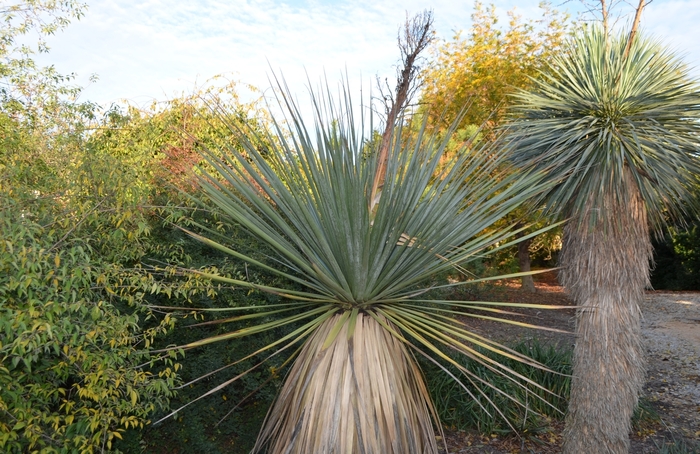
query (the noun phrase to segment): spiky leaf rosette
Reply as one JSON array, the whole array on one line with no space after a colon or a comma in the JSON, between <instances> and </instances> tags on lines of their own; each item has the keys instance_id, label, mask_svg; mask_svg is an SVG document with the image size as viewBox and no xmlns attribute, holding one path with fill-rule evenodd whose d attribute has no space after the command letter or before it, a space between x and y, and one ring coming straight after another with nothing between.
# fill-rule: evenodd
<instances>
[{"instance_id":1,"label":"spiky leaf rosette","mask_svg":"<svg viewBox=\"0 0 700 454\"><path fill-rule=\"evenodd\" d=\"M530 91L521 91L516 94L515 120L507 126L515 148L511 160L520 167L532 166L562 181L547 193L545 198L551 211L565 217L588 211L587 207L605 207L604 197L611 194L623 205L631 202L635 193L625 181L625 168L630 172L646 206L650 223L657 231L666 221L666 216L680 218L689 207L698 208L690 190L700 175L700 86L689 76L688 67L658 42L642 35L633 40L626 55L627 33L607 38L601 26L592 25L574 37L565 52L552 58L549 69ZM590 222L596 222L595 212Z\"/></svg>"},{"instance_id":2,"label":"spiky leaf rosette","mask_svg":"<svg viewBox=\"0 0 700 454\"><path fill-rule=\"evenodd\" d=\"M188 348L269 330L295 322L297 329L254 354L275 353L304 341L278 400L270 411L257 448L270 447L273 452L360 452L374 453L437 452L433 428L434 411L413 354L419 354L450 363L465 373L462 380L479 380L444 350L462 354L525 384L529 380L481 353L483 348L533 365L526 357L475 334L456 315L493 319L504 313L503 306L527 306L519 304L432 300L425 298L428 278L480 257L490 249L509 247L513 229L495 229L492 225L538 191L536 174L506 172L499 148L464 148L446 163L443 158L449 137L439 140L420 130L417 134L397 127L389 155L386 177L376 211L370 212L369 196L377 170L376 153L364 136L374 129L362 114L357 126L350 97L345 90L336 102L330 94L312 96L316 119L310 131L288 94L279 99L290 114L285 123L276 123L266 140L257 140L252 131L231 131L246 150L218 150L206 156L208 171L203 167L199 183L207 198L226 215L269 246L276 256L266 264L225 246L226 240L212 230L197 238L218 249L302 285L304 290L265 287L216 275L206 275L221 282L282 295L288 302L237 319L273 316L277 319L184 346ZM273 144L263 152L255 148L256 142ZM511 319L508 323L531 326Z\"/></svg>"}]
</instances>

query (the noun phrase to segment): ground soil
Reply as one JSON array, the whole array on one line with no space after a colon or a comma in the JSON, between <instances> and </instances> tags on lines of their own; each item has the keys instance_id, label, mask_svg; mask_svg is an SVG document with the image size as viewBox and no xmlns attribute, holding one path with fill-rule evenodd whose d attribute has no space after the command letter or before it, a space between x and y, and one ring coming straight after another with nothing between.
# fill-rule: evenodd
<instances>
[{"instance_id":1,"label":"ground soil","mask_svg":"<svg viewBox=\"0 0 700 454\"><path fill-rule=\"evenodd\" d=\"M694 446L700 446L700 293L649 291L642 306L643 320L642 326L647 358L647 379L642 398L648 414L630 435L632 454L658 453L665 444L683 441ZM558 285L554 272L536 276L536 293L521 291L517 283L502 283L488 289L489 297L499 300L563 306L559 310L524 311L527 322L555 329L551 331L534 330L483 320L469 322L475 331L505 343L511 343L536 338L542 343L570 347L574 345L575 311L563 288ZM447 430L444 435L448 453L500 454L521 453L555 454L560 452L562 423L554 420L549 431L529 439L512 436L502 437Z\"/></svg>"}]
</instances>

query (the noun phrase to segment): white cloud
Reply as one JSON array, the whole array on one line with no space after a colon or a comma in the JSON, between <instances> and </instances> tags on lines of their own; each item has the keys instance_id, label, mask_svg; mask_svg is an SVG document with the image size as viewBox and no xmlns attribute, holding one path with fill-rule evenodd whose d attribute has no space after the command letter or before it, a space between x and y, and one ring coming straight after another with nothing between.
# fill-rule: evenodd
<instances>
[{"instance_id":1,"label":"white cloud","mask_svg":"<svg viewBox=\"0 0 700 454\"><path fill-rule=\"evenodd\" d=\"M89 74L98 73L100 81L86 88L84 98L105 104L125 98L142 105L154 99L163 100L192 90L194 86L217 74L225 73L262 88L268 87L269 66L282 72L294 91L303 96L307 72L314 82L326 72L331 83L347 68L352 84L359 83L360 74L366 87L375 74L391 75L397 58L396 33L407 11L412 14L425 8L425 3L417 0L333 0L292 0L283 2L271 0L96 0L91 3L85 17L51 40L52 51L41 63L54 63L62 73L75 72L79 74L78 84L86 85ZM689 54L689 60L697 66L700 42L698 9L690 6L695 0L656 0L649 6L644 19L645 28L659 36L668 37L668 42ZM434 10L438 35L449 39L455 30L468 28L473 4L455 0L433 0L430 5ZM536 1L498 0L497 4L501 13L515 5L524 17L537 16Z\"/></svg>"}]
</instances>

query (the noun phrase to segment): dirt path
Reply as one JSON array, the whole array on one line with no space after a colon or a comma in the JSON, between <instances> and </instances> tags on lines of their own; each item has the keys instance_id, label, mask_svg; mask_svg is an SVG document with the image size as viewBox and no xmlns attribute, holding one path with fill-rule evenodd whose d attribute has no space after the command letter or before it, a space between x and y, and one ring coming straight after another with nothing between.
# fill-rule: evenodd
<instances>
[{"instance_id":1,"label":"dirt path","mask_svg":"<svg viewBox=\"0 0 700 454\"><path fill-rule=\"evenodd\" d=\"M668 293L652 292L647 295L642 306L643 320L643 332L648 364L647 382L644 390L645 394L658 410L668 431L681 434L687 438L700 440L700 293Z\"/></svg>"},{"instance_id":2,"label":"dirt path","mask_svg":"<svg viewBox=\"0 0 700 454\"><path fill-rule=\"evenodd\" d=\"M670 440L683 440L700 445L700 293L682 293L648 292L642 305L643 321L642 326L648 365L647 381L643 395L651 407L660 417L660 421L650 422L631 436L632 447L630 452L634 454L657 454L661 446ZM561 424L555 424L548 443L540 446L527 445L516 439L491 440L477 435L457 432L447 434L449 453L503 454L510 453L532 453L553 454L559 452ZM503 325L493 322L474 322L473 330L494 337L503 342L513 343L535 337L544 342L571 346L575 340L573 335L553 332L538 332L510 327L504 331ZM537 285L537 294L527 294L513 288L505 287L495 290L500 300L548 304L571 305L563 290L552 277L544 276ZM529 316L530 322L573 332L574 326L574 308L555 311L544 311Z\"/></svg>"}]
</instances>

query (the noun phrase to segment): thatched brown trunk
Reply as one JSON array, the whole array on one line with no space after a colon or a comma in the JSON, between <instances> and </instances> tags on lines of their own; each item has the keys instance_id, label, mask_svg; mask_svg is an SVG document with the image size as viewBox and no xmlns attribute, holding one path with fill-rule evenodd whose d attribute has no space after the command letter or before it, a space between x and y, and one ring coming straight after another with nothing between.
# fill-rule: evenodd
<instances>
[{"instance_id":1,"label":"thatched brown trunk","mask_svg":"<svg viewBox=\"0 0 700 454\"><path fill-rule=\"evenodd\" d=\"M644 381L645 365L642 346L639 304L644 296L644 289L649 283L649 267L652 251L645 208L634 182L626 169L625 181L628 194L607 196L604 207L592 207L576 219L572 219L565 229L561 262L563 267L561 275L562 282L579 308L577 322L572 387L564 437L563 454L595 453L600 454L625 454L629 452L629 434L631 417Z\"/></svg>"},{"instance_id":2,"label":"thatched brown trunk","mask_svg":"<svg viewBox=\"0 0 700 454\"><path fill-rule=\"evenodd\" d=\"M349 322L345 322L332 343L325 350L323 346L341 316L336 315L323 322L308 339L295 362L275 403L271 409L255 450L267 445L269 453L315 453L338 454L370 453L395 454L414 453L437 454L437 445L432 420L435 415L421 371L407 347L371 316L359 313L352 337L348 338ZM397 330L390 322L378 315L385 325Z\"/></svg>"}]
</instances>

